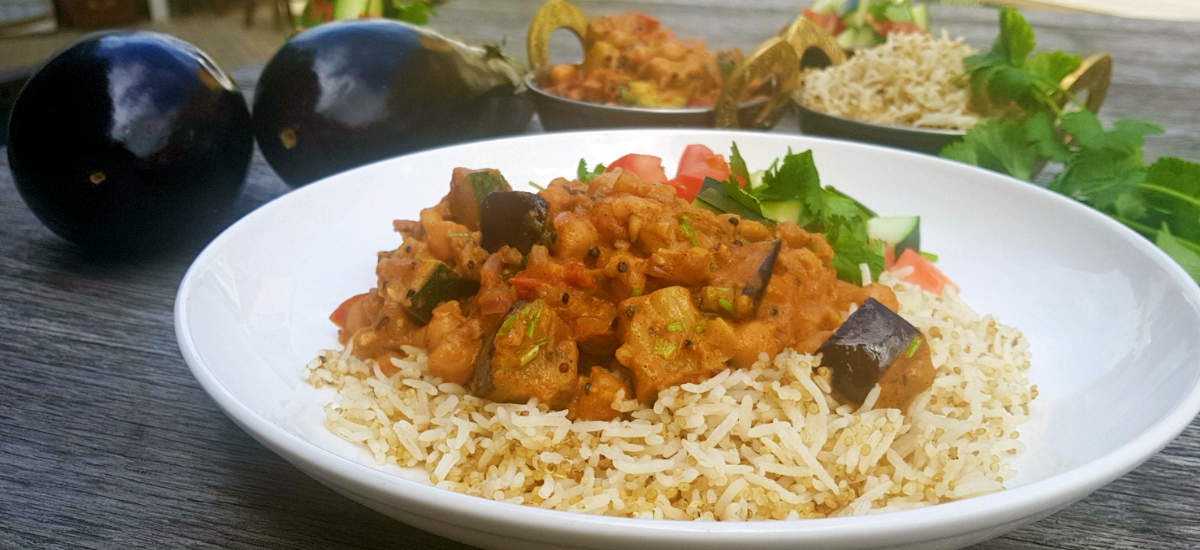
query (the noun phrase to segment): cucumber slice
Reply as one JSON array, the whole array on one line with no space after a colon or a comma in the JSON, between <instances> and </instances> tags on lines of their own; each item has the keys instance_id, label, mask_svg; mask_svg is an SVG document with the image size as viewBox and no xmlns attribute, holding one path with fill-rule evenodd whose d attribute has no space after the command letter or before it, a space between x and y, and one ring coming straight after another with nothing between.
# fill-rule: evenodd
<instances>
[{"instance_id":1,"label":"cucumber slice","mask_svg":"<svg viewBox=\"0 0 1200 550\"><path fill-rule=\"evenodd\" d=\"M921 29L928 32L929 28L929 18L927 6L924 4L914 4L911 8L911 12L914 23Z\"/></svg>"},{"instance_id":2,"label":"cucumber slice","mask_svg":"<svg viewBox=\"0 0 1200 550\"><path fill-rule=\"evenodd\" d=\"M898 23L906 23L914 21L913 14L911 11L911 6L906 4L893 4L886 7L884 11L884 16L887 20Z\"/></svg>"},{"instance_id":3,"label":"cucumber slice","mask_svg":"<svg viewBox=\"0 0 1200 550\"><path fill-rule=\"evenodd\" d=\"M798 221L803 208L803 206L800 200L790 200L786 201L765 201L760 204L764 215L779 222L791 221L794 222Z\"/></svg>"},{"instance_id":4,"label":"cucumber slice","mask_svg":"<svg viewBox=\"0 0 1200 550\"><path fill-rule=\"evenodd\" d=\"M842 6L840 13L840 16L843 18L859 9L860 0L847 0Z\"/></svg>"},{"instance_id":5,"label":"cucumber slice","mask_svg":"<svg viewBox=\"0 0 1200 550\"><path fill-rule=\"evenodd\" d=\"M912 249L915 253L920 253L920 237L919 226L920 220L919 216L899 216L895 217L881 217L868 220L868 235L871 240L881 240L894 246L896 258L906 249Z\"/></svg>"},{"instance_id":6,"label":"cucumber slice","mask_svg":"<svg viewBox=\"0 0 1200 550\"><path fill-rule=\"evenodd\" d=\"M762 186L764 182L765 170L760 170L749 174L749 180L748 184L751 189L756 189Z\"/></svg>"}]
</instances>

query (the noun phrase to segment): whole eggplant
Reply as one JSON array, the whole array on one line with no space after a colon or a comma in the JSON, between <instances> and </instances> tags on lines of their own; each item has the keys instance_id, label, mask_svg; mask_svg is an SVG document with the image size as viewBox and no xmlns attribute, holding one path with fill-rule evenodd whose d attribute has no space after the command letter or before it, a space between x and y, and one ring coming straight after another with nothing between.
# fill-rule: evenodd
<instances>
[{"instance_id":1,"label":"whole eggplant","mask_svg":"<svg viewBox=\"0 0 1200 550\"><path fill-rule=\"evenodd\" d=\"M324 24L290 39L268 62L257 85L252 109L255 135L267 161L290 186L297 187L338 172L395 155L446 144L522 132L532 116L532 104L520 94L521 75L515 66L495 50L471 47L449 39L427 29L392 20L366 19Z\"/></svg>"},{"instance_id":2,"label":"whole eggplant","mask_svg":"<svg viewBox=\"0 0 1200 550\"><path fill-rule=\"evenodd\" d=\"M198 235L202 236L231 206L245 179L253 146L249 111L241 94L229 77L195 46L170 36L152 32L118 32L89 36L53 57L32 76L15 102L10 119L8 157L18 191L35 215L56 234L93 250L124 251L159 248Z\"/></svg>"}]
</instances>

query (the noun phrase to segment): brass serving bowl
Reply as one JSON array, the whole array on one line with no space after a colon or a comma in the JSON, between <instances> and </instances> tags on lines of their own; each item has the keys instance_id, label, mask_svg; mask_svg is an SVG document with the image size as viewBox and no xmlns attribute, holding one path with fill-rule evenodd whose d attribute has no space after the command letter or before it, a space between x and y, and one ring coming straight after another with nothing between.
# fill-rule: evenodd
<instances>
[{"instance_id":1,"label":"brass serving bowl","mask_svg":"<svg viewBox=\"0 0 1200 550\"><path fill-rule=\"evenodd\" d=\"M805 106L797 98L795 106L801 133L873 143L937 155L946 146L964 138L965 130L878 124L825 113ZM1085 58L1079 68L1061 81L1061 87L1079 96L1085 96L1084 107L1093 112L1098 112L1105 99L1112 72L1112 58L1107 54L1100 53ZM829 60L829 64L836 65L846 61L848 56L825 29L800 16L792 25L781 33L796 50L797 57L808 58L819 52Z\"/></svg>"},{"instance_id":2,"label":"brass serving bowl","mask_svg":"<svg viewBox=\"0 0 1200 550\"><path fill-rule=\"evenodd\" d=\"M549 93L542 86L549 81L548 43L552 33L559 29L569 29L582 43L587 31L588 19L578 8L563 0L548 0L533 17L527 38L527 53L529 64L534 70L526 77L525 82L544 128L550 130L627 127L708 127L769 129L777 123L792 102L791 97L798 79L800 65L792 47L779 38L770 39L748 56L729 76L714 107L678 108L650 108L601 104L575 100ZM743 102L736 102L751 80L772 76L777 84L771 96Z\"/></svg>"}]
</instances>

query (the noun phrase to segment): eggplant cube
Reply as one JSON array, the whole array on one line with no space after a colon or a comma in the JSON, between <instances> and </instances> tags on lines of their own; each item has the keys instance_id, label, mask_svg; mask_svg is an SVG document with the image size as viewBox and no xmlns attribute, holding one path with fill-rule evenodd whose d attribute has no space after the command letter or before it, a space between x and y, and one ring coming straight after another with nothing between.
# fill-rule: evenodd
<instances>
[{"instance_id":1,"label":"eggplant cube","mask_svg":"<svg viewBox=\"0 0 1200 550\"><path fill-rule=\"evenodd\" d=\"M860 406L868 394L893 366L904 361L921 363L911 370L920 374L910 384L908 375L903 376L908 395L900 399L889 399L889 403L898 403L897 407L911 401L911 397L927 388L932 381L932 366L929 362L928 347L920 330L872 298L868 298L816 351L822 355L821 364L832 371L832 388L841 398Z\"/></svg>"},{"instance_id":2,"label":"eggplant cube","mask_svg":"<svg viewBox=\"0 0 1200 550\"><path fill-rule=\"evenodd\" d=\"M480 207L481 246L489 252L494 253L506 245L514 248L527 255L533 246L543 239L549 203L537 194L520 191L493 191L484 197Z\"/></svg>"}]
</instances>

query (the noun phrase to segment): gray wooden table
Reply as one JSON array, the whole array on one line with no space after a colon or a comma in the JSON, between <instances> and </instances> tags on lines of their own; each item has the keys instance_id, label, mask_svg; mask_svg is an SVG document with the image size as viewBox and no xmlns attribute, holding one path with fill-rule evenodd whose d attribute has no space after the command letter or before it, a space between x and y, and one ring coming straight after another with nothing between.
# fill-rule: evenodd
<instances>
[{"instance_id":1,"label":"gray wooden table","mask_svg":"<svg viewBox=\"0 0 1200 550\"><path fill-rule=\"evenodd\" d=\"M12 183L5 154L0 153L0 548L277 548L300 549L467 548L379 515L319 485L252 440L223 415L191 377L177 349L172 324L173 294L186 268L205 243L201 237L171 253L143 260L122 260L86 255L47 231L23 205ZM1111 51L1117 68L1103 118L1134 117L1160 122L1168 133L1147 140L1148 158L1171 154L1200 160L1200 26L1052 13L1027 13L1042 46L1082 53ZM1100 491L1041 522L976 547L982 549L1200 548L1200 423L1193 423L1177 440L1144 465ZM658 0L650 2L578 2L591 15L632 9L654 14L683 36L706 37L711 46L749 49L793 18L801 3L779 0ZM456 0L442 9L433 26L469 40L503 42L505 49L523 59L524 27L541 0ZM995 33L995 11L980 8L934 7L933 23L986 48ZM226 224L289 190L256 154L246 186ZM255 70L236 72L244 87L253 86ZM564 56L572 43L564 37L555 51Z\"/></svg>"}]
</instances>

